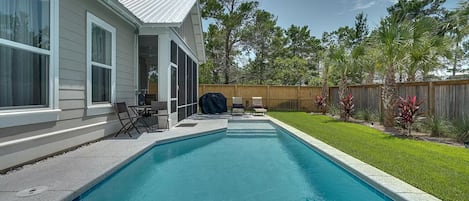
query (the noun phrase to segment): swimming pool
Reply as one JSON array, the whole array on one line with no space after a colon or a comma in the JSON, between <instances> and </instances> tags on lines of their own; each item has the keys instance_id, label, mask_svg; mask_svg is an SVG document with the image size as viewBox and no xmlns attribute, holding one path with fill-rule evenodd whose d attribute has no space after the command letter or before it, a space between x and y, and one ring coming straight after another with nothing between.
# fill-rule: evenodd
<instances>
[{"instance_id":1,"label":"swimming pool","mask_svg":"<svg viewBox=\"0 0 469 201\"><path fill-rule=\"evenodd\" d=\"M141 201L168 200L248 200L265 201L306 200L391 200L383 194L335 164L285 131L268 122L246 122L235 121L229 122L228 130L194 138L157 145L82 195L79 200L89 201L98 200L137 200Z\"/></svg>"}]
</instances>

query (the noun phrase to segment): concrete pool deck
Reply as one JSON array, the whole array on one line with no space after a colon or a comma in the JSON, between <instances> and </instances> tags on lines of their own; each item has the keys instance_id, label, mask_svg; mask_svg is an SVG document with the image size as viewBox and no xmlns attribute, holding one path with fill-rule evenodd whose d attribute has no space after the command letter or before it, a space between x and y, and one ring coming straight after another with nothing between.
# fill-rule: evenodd
<instances>
[{"instance_id":1,"label":"concrete pool deck","mask_svg":"<svg viewBox=\"0 0 469 201\"><path fill-rule=\"evenodd\" d=\"M109 137L97 142L86 145L72 151L46 159L13 171L5 175L0 175L0 200L11 201L35 200L39 201L72 200L120 168L124 165L152 147L153 145L175 140L197 136L201 133L221 131L227 128L229 119L250 120L269 120L289 131L350 171L387 194L396 200L440 200L433 196L350 156L300 131L268 116L264 117L253 117L249 115L240 116L222 115L196 115L191 118L183 120L180 124L189 123L197 123L192 127L175 127L163 132L147 133L130 138L126 135L121 135L117 138ZM36 195L22 197L17 194L27 195L29 193ZM34 187L38 187L32 191L27 190Z\"/></svg>"}]
</instances>

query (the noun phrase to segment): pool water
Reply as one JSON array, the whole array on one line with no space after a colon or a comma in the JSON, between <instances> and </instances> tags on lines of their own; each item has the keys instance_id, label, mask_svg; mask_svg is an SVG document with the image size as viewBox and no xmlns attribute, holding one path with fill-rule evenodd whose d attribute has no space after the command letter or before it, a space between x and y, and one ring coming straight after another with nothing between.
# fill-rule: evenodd
<instances>
[{"instance_id":1,"label":"pool water","mask_svg":"<svg viewBox=\"0 0 469 201\"><path fill-rule=\"evenodd\" d=\"M270 201L351 200L390 200L389 198L360 180L287 133L274 127L269 123L245 123L231 122L227 131L155 146L132 162L81 196L79 200L90 201L117 200L140 201L184 201L188 200L203 201Z\"/></svg>"}]
</instances>

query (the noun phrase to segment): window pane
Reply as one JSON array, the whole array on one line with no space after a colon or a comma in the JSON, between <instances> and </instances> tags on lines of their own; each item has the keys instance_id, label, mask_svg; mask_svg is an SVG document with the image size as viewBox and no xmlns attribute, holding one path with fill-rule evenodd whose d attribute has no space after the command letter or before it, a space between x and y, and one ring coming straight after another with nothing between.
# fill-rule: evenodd
<instances>
[{"instance_id":1,"label":"window pane","mask_svg":"<svg viewBox=\"0 0 469 201\"><path fill-rule=\"evenodd\" d=\"M98 66L92 66L92 102L111 102L111 70L106 68L96 67Z\"/></svg>"},{"instance_id":2,"label":"window pane","mask_svg":"<svg viewBox=\"0 0 469 201\"><path fill-rule=\"evenodd\" d=\"M149 94L156 99L158 91L158 36L139 36L139 91L144 94Z\"/></svg>"},{"instance_id":3,"label":"window pane","mask_svg":"<svg viewBox=\"0 0 469 201\"><path fill-rule=\"evenodd\" d=\"M48 106L49 73L49 56L34 53L2 46L0 46L0 109L8 109L9 107L26 106Z\"/></svg>"},{"instance_id":4,"label":"window pane","mask_svg":"<svg viewBox=\"0 0 469 201\"><path fill-rule=\"evenodd\" d=\"M48 0L35 1L29 0L2 0L0 3L0 38L9 40L32 46L45 49L50 49L50 5Z\"/></svg>"},{"instance_id":5,"label":"window pane","mask_svg":"<svg viewBox=\"0 0 469 201\"><path fill-rule=\"evenodd\" d=\"M92 24L92 61L108 65L111 65L112 49L112 43L111 45L112 36L111 32L108 31L94 24Z\"/></svg>"}]
</instances>

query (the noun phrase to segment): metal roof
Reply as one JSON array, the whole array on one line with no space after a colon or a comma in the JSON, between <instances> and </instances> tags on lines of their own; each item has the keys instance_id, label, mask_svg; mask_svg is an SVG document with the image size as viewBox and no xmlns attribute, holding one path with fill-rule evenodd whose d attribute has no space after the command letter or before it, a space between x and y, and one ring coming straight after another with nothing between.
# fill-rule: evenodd
<instances>
[{"instance_id":1,"label":"metal roof","mask_svg":"<svg viewBox=\"0 0 469 201\"><path fill-rule=\"evenodd\" d=\"M125 7L144 23L157 24L173 24L176 26L182 23L187 15L189 14L192 8L196 3L197 0L118 0L118 2L125 6Z\"/></svg>"}]
</instances>

